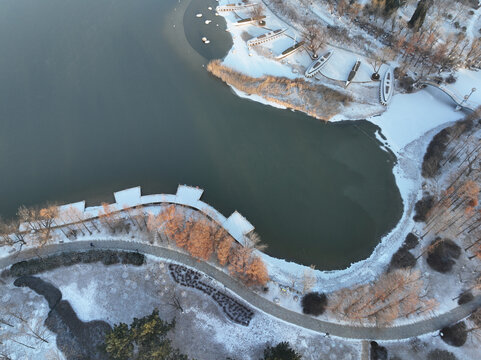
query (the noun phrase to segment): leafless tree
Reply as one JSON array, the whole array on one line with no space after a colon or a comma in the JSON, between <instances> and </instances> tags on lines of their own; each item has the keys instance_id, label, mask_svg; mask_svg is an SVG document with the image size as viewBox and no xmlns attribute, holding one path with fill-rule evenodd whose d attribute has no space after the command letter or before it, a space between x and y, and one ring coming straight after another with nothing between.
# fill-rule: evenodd
<instances>
[{"instance_id":1,"label":"leafless tree","mask_svg":"<svg viewBox=\"0 0 481 360\"><path fill-rule=\"evenodd\" d=\"M245 246L248 248L255 249L261 251L263 251L267 249L267 244L262 243L260 236L254 231L250 233L245 237Z\"/></svg>"},{"instance_id":2,"label":"leafless tree","mask_svg":"<svg viewBox=\"0 0 481 360\"><path fill-rule=\"evenodd\" d=\"M316 284L317 280L315 274L315 267L316 266L312 265L310 267L305 269L303 275L303 294L305 294L309 292Z\"/></svg>"},{"instance_id":3,"label":"leafless tree","mask_svg":"<svg viewBox=\"0 0 481 360\"><path fill-rule=\"evenodd\" d=\"M326 37L325 33L321 29L321 28L318 24L314 22L309 22L311 23L306 24L304 30L302 34L306 42L308 50L312 52L313 55L317 55L317 51L326 43Z\"/></svg>"},{"instance_id":4,"label":"leafless tree","mask_svg":"<svg viewBox=\"0 0 481 360\"><path fill-rule=\"evenodd\" d=\"M259 20L263 18L264 14L264 8L259 4L258 4L250 8L249 14L252 20Z\"/></svg>"}]
</instances>

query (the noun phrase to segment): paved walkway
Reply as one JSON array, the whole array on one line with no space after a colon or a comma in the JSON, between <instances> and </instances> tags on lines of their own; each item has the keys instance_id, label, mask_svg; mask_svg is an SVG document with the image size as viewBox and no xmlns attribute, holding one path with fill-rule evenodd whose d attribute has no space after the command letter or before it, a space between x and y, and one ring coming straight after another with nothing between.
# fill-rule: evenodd
<instances>
[{"instance_id":1,"label":"paved walkway","mask_svg":"<svg viewBox=\"0 0 481 360\"><path fill-rule=\"evenodd\" d=\"M370 356L370 345L368 341L367 340L363 340L361 344L361 360L369 360Z\"/></svg>"},{"instance_id":2,"label":"paved walkway","mask_svg":"<svg viewBox=\"0 0 481 360\"><path fill-rule=\"evenodd\" d=\"M205 262L200 262L188 255L174 250L142 243L119 240L99 240L97 241L76 241L67 243L47 245L38 251L41 256L45 256L62 252L91 250L90 242L94 243L96 249L105 249L135 251L160 257L184 264L196 269L217 280L253 307L279 319L307 329L340 337L355 339L386 340L396 340L409 338L432 332L463 319L481 305L481 296L477 296L472 302L458 307L446 313L431 319L421 321L406 325L391 327L368 327L345 325L324 321L283 308L253 292L225 273L213 266ZM0 269L7 267L16 262L33 258L38 256L32 248L0 259Z\"/></svg>"}]
</instances>

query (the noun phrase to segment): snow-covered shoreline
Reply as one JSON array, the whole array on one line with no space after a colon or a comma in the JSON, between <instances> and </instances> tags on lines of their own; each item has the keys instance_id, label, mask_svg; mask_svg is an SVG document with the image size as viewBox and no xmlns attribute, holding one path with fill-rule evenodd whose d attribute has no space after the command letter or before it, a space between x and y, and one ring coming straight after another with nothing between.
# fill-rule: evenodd
<instances>
[{"instance_id":1,"label":"snow-covered shoreline","mask_svg":"<svg viewBox=\"0 0 481 360\"><path fill-rule=\"evenodd\" d=\"M396 94L387 109L379 115L372 116L365 119L380 128L381 137L377 135L381 148L388 148L396 154L399 162L392 168L396 183L403 201L403 214L397 225L383 237L368 258L354 263L344 269L328 271L316 270L317 284L315 289L326 292L372 281L384 271L393 253L400 247L406 236L414 226L412 215L413 207L422 192L421 162L427 146L434 135L449 124L462 118L464 114L456 111L453 104L446 96L430 89L425 89L412 94ZM233 46L223 60L223 64L250 76L274 75L292 78L299 76L299 65L294 61L288 66L259 55L253 51L249 52L241 35L239 28L235 26L234 19L229 13L221 13L227 23L227 27L232 36ZM306 266L262 254L273 280L283 285L292 284L293 278L301 280ZM473 78L481 81L481 74L470 71L460 72L460 78L454 88L466 89ZM259 96L247 94L231 86L235 94L241 97L276 107L280 106ZM350 107L348 107L328 121L335 122L355 119L350 112ZM266 15L274 17L277 22L282 21L267 8ZM219 0L220 5L228 4L228 0ZM288 24L282 22L282 27L291 28Z\"/></svg>"},{"instance_id":2,"label":"snow-covered shoreline","mask_svg":"<svg viewBox=\"0 0 481 360\"><path fill-rule=\"evenodd\" d=\"M456 120L462 118L463 114L455 111L453 104L443 101L443 95L424 90L413 94L396 94L386 112L379 116L366 119L379 127L386 140L381 146L387 146L398 156L398 162L393 169L395 179L403 200L403 215L397 225L386 235L382 238L369 257L355 263L344 269L328 271L316 270L317 285L313 288L326 293L344 287L370 282L383 272L393 253L397 250L412 227L411 213L415 202L421 192L421 182L420 165L426 148L433 135L441 129ZM123 204L135 205L138 198L142 204L157 202L174 203L181 198L180 204L191 206L195 203L200 211L209 210L209 216L216 218L221 225L232 230L233 237L239 240L250 228L248 222L241 224L243 218L237 215L227 218L200 200L201 191L192 188L187 190L178 198L174 195L154 195L140 196L140 189L125 194L117 203L120 210ZM301 287L302 278L307 266L261 254L268 267L271 278L278 283L289 287L296 278L296 286ZM233 91L239 96L273 106L280 107L279 105L267 101L260 97L246 94L232 87ZM81 211L87 210L87 215L96 216L99 208L84 209L85 203L76 203ZM6 248L0 248L0 258L8 255ZM235 56L234 50L237 46L234 38L234 45L229 54ZM258 55L247 58L262 61ZM333 121L343 121L342 117L336 117ZM278 62L275 69L281 69L282 65ZM253 64L245 63L247 67ZM267 59L271 63L277 62Z\"/></svg>"}]
</instances>

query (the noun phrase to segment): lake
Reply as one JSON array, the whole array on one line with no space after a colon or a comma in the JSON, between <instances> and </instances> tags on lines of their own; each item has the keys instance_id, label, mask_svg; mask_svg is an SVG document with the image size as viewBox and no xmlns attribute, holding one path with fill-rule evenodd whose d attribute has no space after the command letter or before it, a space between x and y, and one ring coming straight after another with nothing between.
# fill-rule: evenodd
<instances>
[{"instance_id":1,"label":"lake","mask_svg":"<svg viewBox=\"0 0 481 360\"><path fill-rule=\"evenodd\" d=\"M253 224L268 248L268 254L324 269L341 268L368 256L384 234L390 231L401 217L402 201L392 173L395 157L381 149L373 133L378 129L366 121L326 124L297 112L278 109L236 97L230 88L204 70L208 60L225 56L232 43L223 19L206 8L218 4L210 0L1 0L0 5L0 170L0 214L5 217L12 216L20 205L33 205L53 201L61 203L85 200L90 205L113 200L112 192L141 184L144 193L175 193L178 183L205 188L204 200L226 215L237 209ZM212 42L207 46L200 41L206 35ZM203 24L206 19L214 20L210 25ZM194 17L197 12L204 13L202 18Z\"/></svg>"}]
</instances>

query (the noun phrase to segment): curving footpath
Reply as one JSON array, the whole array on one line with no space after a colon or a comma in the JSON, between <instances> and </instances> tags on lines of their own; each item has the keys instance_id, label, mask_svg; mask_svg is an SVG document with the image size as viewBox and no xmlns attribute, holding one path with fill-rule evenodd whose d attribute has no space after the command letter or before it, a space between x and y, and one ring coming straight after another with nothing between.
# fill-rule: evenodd
<instances>
[{"instance_id":1,"label":"curving footpath","mask_svg":"<svg viewBox=\"0 0 481 360\"><path fill-rule=\"evenodd\" d=\"M476 110L476 105L464 99L459 98L456 94L449 90L445 87L433 81L425 80L423 80L418 83L422 85L427 85L437 89L443 92L447 95L455 102L458 107L468 111L475 112Z\"/></svg>"},{"instance_id":2,"label":"curving footpath","mask_svg":"<svg viewBox=\"0 0 481 360\"><path fill-rule=\"evenodd\" d=\"M96 249L102 249L136 251L171 260L199 270L223 284L227 288L253 307L286 322L314 331L340 337L354 339L387 340L397 340L409 338L436 331L444 327L463 319L481 305L481 295L477 296L470 303L459 306L446 313L433 318L405 325L389 327L367 327L338 324L320 320L313 317L301 314L276 305L250 290L224 272L205 262L201 262L184 253L162 247L136 242L120 240L92 240L47 245L40 249L29 249L0 259L0 270L20 261L30 259L39 256L45 256L63 252L91 250L90 242L94 243Z\"/></svg>"}]
</instances>

